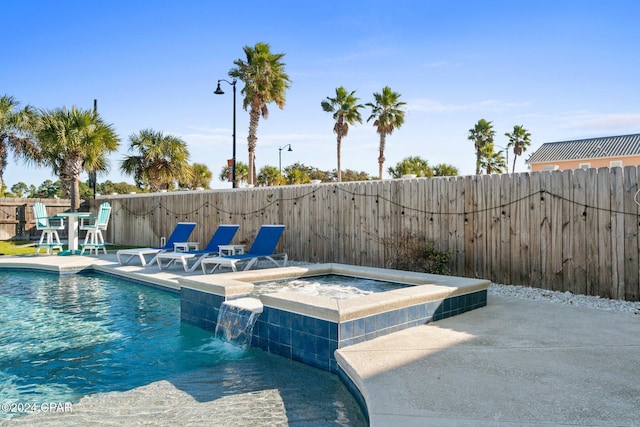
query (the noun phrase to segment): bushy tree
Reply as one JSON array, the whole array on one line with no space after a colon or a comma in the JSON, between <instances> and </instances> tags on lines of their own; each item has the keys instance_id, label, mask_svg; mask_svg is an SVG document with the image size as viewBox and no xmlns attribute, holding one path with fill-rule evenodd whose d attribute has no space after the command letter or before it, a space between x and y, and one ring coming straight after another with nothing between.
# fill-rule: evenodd
<instances>
[{"instance_id":1,"label":"bushy tree","mask_svg":"<svg viewBox=\"0 0 640 427\"><path fill-rule=\"evenodd\" d=\"M55 182L49 180L45 180L36 190L35 197L40 198L53 198L62 196L61 186L59 180Z\"/></svg>"},{"instance_id":2,"label":"bushy tree","mask_svg":"<svg viewBox=\"0 0 640 427\"><path fill-rule=\"evenodd\" d=\"M257 177L257 181L258 185L263 186L272 186L283 185L286 181L280 173L279 169L274 166L267 165L261 168L259 172Z\"/></svg>"},{"instance_id":3,"label":"bushy tree","mask_svg":"<svg viewBox=\"0 0 640 427\"><path fill-rule=\"evenodd\" d=\"M366 181L374 179L373 177L366 172L362 171L358 171L347 169L342 173L342 180L343 182Z\"/></svg>"},{"instance_id":4,"label":"bushy tree","mask_svg":"<svg viewBox=\"0 0 640 427\"><path fill-rule=\"evenodd\" d=\"M444 176L456 176L459 174L458 169L454 166L449 164L442 163L435 165L433 168L433 176L439 177Z\"/></svg>"},{"instance_id":5,"label":"bushy tree","mask_svg":"<svg viewBox=\"0 0 640 427\"><path fill-rule=\"evenodd\" d=\"M120 169L123 173L133 176L138 187L154 192L169 188L175 182L189 182L192 178L192 170L189 166L189 152L186 144L181 138L171 135L165 135L161 132L147 129L134 134L129 137L130 144L129 151L136 153L122 160Z\"/></svg>"},{"instance_id":6,"label":"bushy tree","mask_svg":"<svg viewBox=\"0 0 640 427\"><path fill-rule=\"evenodd\" d=\"M19 182L11 186L11 191L14 196L19 198L26 197L34 197L35 193L36 193L36 189L34 185L28 185L23 182Z\"/></svg>"},{"instance_id":7,"label":"bushy tree","mask_svg":"<svg viewBox=\"0 0 640 427\"><path fill-rule=\"evenodd\" d=\"M119 194L128 194L132 192L140 192L140 188L132 184L126 182L114 183L108 180L103 183L98 183L96 187L97 192L104 195L109 195L114 193Z\"/></svg>"},{"instance_id":8,"label":"bushy tree","mask_svg":"<svg viewBox=\"0 0 640 427\"><path fill-rule=\"evenodd\" d=\"M193 190L198 188L209 189L210 187L210 182L212 178L212 173L205 164L198 163L194 163L188 166L191 170L188 176L192 179L185 181L179 181L178 184L180 188L184 188Z\"/></svg>"},{"instance_id":9,"label":"bushy tree","mask_svg":"<svg viewBox=\"0 0 640 427\"><path fill-rule=\"evenodd\" d=\"M389 167L388 170L389 174L394 178L400 178L405 175L415 175L418 177L430 177L434 176L434 170L429 166L428 161L418 156L410 156L397 163L395 167Z\"/></svg>"},{"instance_id":10,"label":"bushy tree","mask_svg":"<svg viewBox=\"0 0 640 427\"><path fill-rule=\"evenodd\" d=\"M236 161L236 183L248 183L249 171L248 165L242 162ZM219 177L220 181L226 181L231 182L231 167L225 165L222 169Z\"/></svg>"}]
</instances>

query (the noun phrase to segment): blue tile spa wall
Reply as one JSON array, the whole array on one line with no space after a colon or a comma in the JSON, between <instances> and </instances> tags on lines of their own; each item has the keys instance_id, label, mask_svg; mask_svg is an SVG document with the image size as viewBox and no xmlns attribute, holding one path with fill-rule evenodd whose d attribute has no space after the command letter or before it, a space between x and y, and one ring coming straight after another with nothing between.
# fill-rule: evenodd
<instances>
[{"instance_id":1,"label":"blue tile spa wall","mask_svg":"<svg viewBox=\"0 0 640 427\"><path fill-rule=\"evenodd\" d=\"M180 292L181 296L181 320L199 327L206 330L215 331L219 310L226 298L222 296L183 287Z\"/></svg>"},{"instance_id":2,"label":"blue tile spa wall","mask_svg":"<svg viewBox=\"0 0 640 427\"><path fill-rule=\"evenodd\" d=\"M338 324L333 322L270 307L265 306L254 327L252 345L275 354L290 358L327 371L336 372L337 365L334 354L338 347Z\"/></svg>"},{"instance_id":3,"label":"blue tile spa wall","mask_svg":"<svg viewBox=\"0 0 640 427\"><path fill-rule=\"evenodd\" d=\"M482 290L437 301L411 306L348 321L337 323L266 306L254 326L251 345L281 356L296 360L321 369L336 373L338 369L334 354L335 350L397 331L453 316L487 305L487 290ZM194 290L181 288L181 318L185 321L208 330L215 330L219 309L225 297Z\"/></svg>"}]
</instances>

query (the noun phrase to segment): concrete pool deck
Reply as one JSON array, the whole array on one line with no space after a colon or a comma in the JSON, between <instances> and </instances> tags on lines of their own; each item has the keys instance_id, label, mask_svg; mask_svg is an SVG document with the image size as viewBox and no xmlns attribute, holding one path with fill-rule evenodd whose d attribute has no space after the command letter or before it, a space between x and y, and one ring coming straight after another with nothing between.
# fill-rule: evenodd
<instances>
[{"instance_id":1,"label":"concrete pool deck","mask_svg":"<svg viewBox=\"0 0 640 427\"><path fill-rule=\"evenodd\" d=\"M371 425L376 426L497 426L517 425L536 426L571 425L590 426L640 426L640 316L490 295L487 306L460 315L404 330L338 350L337 360L359 387L367 403ZM35 264L56 271L71 271L96 264L103 268L145 275L157 282L171 282L174 277L187 275L181 269L159 270L155 267L142 269L138 266L118 266L113 254L98 257L48 256L0 257L0 267L26 268ZM106 407L102 419L110 417Z\"/></svg>"}]
</instances>

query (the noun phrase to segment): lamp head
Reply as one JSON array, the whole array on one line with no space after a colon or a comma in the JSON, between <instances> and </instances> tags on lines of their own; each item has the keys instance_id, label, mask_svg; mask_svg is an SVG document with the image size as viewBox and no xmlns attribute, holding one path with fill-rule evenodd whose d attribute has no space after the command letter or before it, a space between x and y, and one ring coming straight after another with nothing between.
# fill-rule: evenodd
<instances>
[{"instance_id":1,"label":"lamp head","mask_svg":"<svg viewBox=\"0 0 640 427\"><path fill-rule=\"evenodd\" d=\"M219 95L225 94L223 93L225 92L221 89L220 85L220 81L218 81L216 90L212 93Z\"/></svg>"},{"instance_id":2,"label":"lamp head","mask_svg":"<svg viewBox=\"0 0 640 427\"><path fill-rule=\"evenodd\" d=\"M286 151L292 152L293 151L291 146L289 143L289 149Z\"/></svg>"}]
</instances>

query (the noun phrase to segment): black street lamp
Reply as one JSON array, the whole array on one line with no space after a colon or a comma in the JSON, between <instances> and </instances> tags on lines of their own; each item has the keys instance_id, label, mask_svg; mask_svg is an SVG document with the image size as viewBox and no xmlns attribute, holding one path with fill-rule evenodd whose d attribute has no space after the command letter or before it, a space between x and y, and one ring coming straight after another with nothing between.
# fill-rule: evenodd
<instances>
[{"instance_id":1,"label":"black street lamp","mask_svg":"<svg viewBox=\"0 0 640 427\"><path fill-rule=\"evenodd\" d=\"M279 148L279 170L281 175L282 175L281 156L282 150L288 146L288 150L287 151L291 152L293 151L290 143Z\"/></svg>"},{"instance_id":2,"label":"black street lamp","mask_svg":"<svg viewBox=\"0 0 640 427\"><path fill-rule=\"evenodd\" d=\"M237 80L235 79L231 82L225 79L221 79L217 81L217 88L213 93L217 95L221 95L225 93L222 91L220 86L220 82L223 81L227 83L233 87L233 140L232 163L232 188L237 188L236 173L236 86Z\"/></svg>"}]
</instances>

